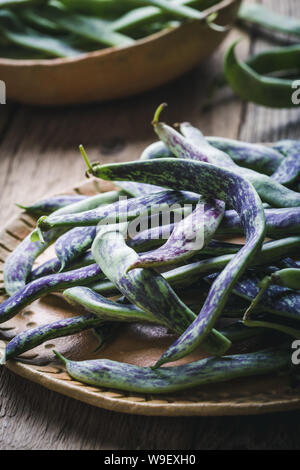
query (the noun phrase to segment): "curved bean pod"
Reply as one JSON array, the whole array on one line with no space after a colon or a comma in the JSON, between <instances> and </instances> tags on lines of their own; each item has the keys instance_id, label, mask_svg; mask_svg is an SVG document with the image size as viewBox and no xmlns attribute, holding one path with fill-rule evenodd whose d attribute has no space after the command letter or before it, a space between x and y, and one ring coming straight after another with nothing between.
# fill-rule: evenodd
<instances>
[{"instance_id":1,"label":"curved bean pod","mask_svg":"<svg viewBox=\"0 0 300 470\"><path fill-rule=\"evenodd\" d=\"M159 159L155 161L142 161L129 163L98 166L93 167L93 175L107 179L120 179L140 181L163 185L170 188L174 187L195 190L201 194L226 201L240 214L241 220L246 233L246 244L229 263L219 276L212 287L203 308L198 317L193 323L168 351L159 363L181 357L194 349L205 337L211 330L221 312L233 286L260 247L265 233L265 222L264 211L259 197L251 183L238 175L210 164L197 161L177 159Z\"/></svg>"},{"instance_id":2,"label":"curved bean pod","mask_svg":"<svg viewBox=\"0 0 300 470\"><path fill-rule=\"evenodd\" d=\"M92 252L96 261L110 281L112 281L122 294L132 303L147 312L152 314L167 325L174 331L180 334L188 327L195 318L195 314L180 300L173 290L161 275L153 270L149 269L138 269L128 273L128 268L138 257L134 250L127 246L122 234L107 227L99 231L92 247ZM207 351L214 351L215 354L221 354L229 348L230 342L215 330L213 330L203 345Z\"/></svg>"},{"instance_id":3,"label":"curved bean pod","mask_svg":"<svg viewBox=\"0 0 300 470\"><path fill-rule=\"evenodd\" d=\"M267 290L263 294L260 299L260 309L278 315L298 321L300 320L300 295L298 291L293 290L273 284L269 286ZM261 289L260 285L263 277L262 276L252 272L247 272L247 274L240 279L233 288L232 292L237 295L252 302L256 299ZM215 275L211 275L204 278L207 282L212 283L216 276Z\"/></svg>"},{"instance_id":4,"label":"curved bean pod","mask_svg":"<svg viewBox=\"0 0 300 470\"><path fill-rule=\"evenodd\" d=\"M60 216L53 216L39 219L38 224L40 230L47 231L54 227L60 227L89 226L96 225L102 221L113 224L119 221L130 220L134 219L138 216L147 214L156 208L156 212L174 204L197 203L199 196L190 193L177 191L162 191L162 192L130 199L122 200L109 205L77 214L73 214Z\"/></svg>"},{"instance_id":5,"label":"curved bean pod","mask_svg":"<svg viewBox=\"0 0 300 470\"><path fill-rule=\"evenodd\" d=\"M208 142L208 143L229 155L236 164L268 175L272 175L283 161L285 157L273 148L258 144L248 143L236 140L220 137L212 137L210 136L205 138Z\"/></svg>"},{"instance_id":6,"label":"curved bean pod","mask_svg":"<svg viewBox=\"0 0 300 470\"><path fill-rule=\"evenodd\" d=\"M272 176L273 179L282 184L291 184L297 180L300 176L300 141L294 140L284 140L276 143L273 147L277 150L286 155L286 157L277 169Z\"/></svg>"},{"instance_id":7,"label":"curved bean pod","mask_svg":"<svg viewBox=\"0 0 300 470\"><path fill-rule=\"evenodd\" d=\"M179 366L162 368L157 370L103 359L77 362L69 361L60 354L54 351L65 365L71 377L84 383L95 386L112 388L143 393L166 393L190 388L206 384L227 381L239 377L272 373L279 370L288 368L290 361L290 349L286 346L247 354L227 356L223 358L209 358Z\"/></svg>"},{"instance_id":8,"label":"curved bean pod","mask_svg":"<svg viewBox=\"0 0 300 470\"><path fill-rule=\"evenodd\" d=\"M4 277L5 289L8 294L11 295L15 294L18 290L24 287L31 273L33 264L36 258L50 246L58 237L62 235L63 231L59 230L52 231L44 236L44 244L37 238L37 234L36 230L23 240L7 259L4 268ZM101 204L112 202L119 199L120 191L110 191L112 192L102 193L92 197L84 199L61 208L54 212L50 217L55 215L62 216L67 213L74 213L95 208L96 207Z\"/></svg>"},{"instance_id":9,"label":"curved bean pod","mask_svg":"<svg viewBox=\"0 0 300 470\"><path fill-rule=\"evenodd\" d=\"M28 235L7 258L4 267L4 277L5 289L8 295L13 295L24 287L30 275L35 259L49 247L63 232L62 230L54 230L49 232L48 232L44 238L44 244L40 241L36 242L31 241L31 234Z\"/></svg>"},{"instance_id":10,"label":"curved bean pod","mask_svg":"<svg viewBox=\"0 0 300 470\"><path fill-rule=\"evenodd\" d=\"M59 271L63 271L67 267L83 253L90 248L95 237L96 233L96 226L90 227L76 227L70 230L66 233L59 237L55 245L55 249L56 255L59 260L61 264Z\"/></svg>"},{"instance_id":11,"label":"curved bean pod","mask_svg":"<svg viewBox=\"0 0 300 470\"><path fill-rule=\"evenodd\" d=\"M30 276L30 281L52 274L55 274L59 272L61 267L61 261L57 258L52 258L36 268L37 269L33 270ZM77 258L68 268L68 270L73 270L94 264L95 262L92 256L91 251L88 251Z\"/></svg>"},{"instance_id":12,"label":"curved bean pod","mask_svg":"<svg viewBox=\"0 0 300 470\"><path fill-rule=\"evenodd\" d=\"M291 208L265 209L266 225L266 235L272 238L300 234L300 207L294 207ZM219 234L225 235L242 234L242 229L240 219L236 211L231 210L225 212L222 222L218 231Z\"/></svg>"},{"instance_id":13,"label":"curved bean pod","mask_svg":"<svg viewBox=\"0 0 300 470\"><path fill-rule=\"evenodd\" d=\"M238 42L234 42L229 48L225 55L224 64L224 71L227 81L235 92L243 99L264 106L275 108L293 108L300 105L292 101L293 87L293 80L266 76L258 74L245 63L238 60L235 54L235 47Z\"/></svg>"},{"instance_id":14,"label":"curved bean pod","mask_svg":"<svg viewBox=\"0 0 300 470\"><path fill-rule=\"evenodd\" d=\"M0 305L0 324L8 320L14 316L22 309L41 296L51 292L61 290L71 286L80 285L85 285L103 278L103 274L97 264L93 264L93 265L64 273L50 275L31 282L22 288L16 293L6 300Z\"/></svg>"},{"instance_id":15,"label":"curved bean pod","mask_svg":"<svg viewBox=\"0 0 300 470\"><path fill-rule=\"evenodd\" d=\"M46 214L48 215L57 210L67 206L81 201L87 199L87 196L74 194L72 195L66 195L56 196L48 198L43 199L29 206L25 206L17 203L17 206L29 213L36 216L40 216Z\"/></svg>"},{"instance_id":16,"label":"curved bean pod","mask_svg":"<svg viewBox=\"0 0 300 470\"><path fill-rule=\"evenodd\" d=\"M156 250L140 255L137 261L129 267L129 270L141 267L157 267L172 263L179 263L193 256L197 251L201 251L203 247L207 245L216 231L224 215L225 204L221 201L216 200L212 201L201 198L195 210L188 216L176 224L174 230L165 244Z\"/></svg>"},{"instance_id":17,"label":"curved bean pod","mask_svg":"<svg viewBox=\"0 0 300 470\"><path fill-rule=\"evenodd\" d=\"M186 137L184 137L179 133L170 127L163 123L157 122L154 126L155 131L163 141L174 153L179 158L183 158L207 162L225 169L229 169L235 173L250 181L256 189L262 200L276 207L295 207L300 206L300 194L285 187L266 175L261 174L251 169L239 167L226 153L210 145L199 130L194 128L189 124L183 123L180 128ZM162 108L161 106L158 110L158 116Z\"/></svg>"}]
</instances>

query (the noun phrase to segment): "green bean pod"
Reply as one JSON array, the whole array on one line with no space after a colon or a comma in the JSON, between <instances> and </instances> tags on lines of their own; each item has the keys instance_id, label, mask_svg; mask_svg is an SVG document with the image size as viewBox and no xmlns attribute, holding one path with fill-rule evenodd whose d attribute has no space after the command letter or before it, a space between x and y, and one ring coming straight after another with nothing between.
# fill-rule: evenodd
<instances>
[{"instance_id":1,"label":"green bean pod","mask_svg":"<svg viewBox=\"0 0 300 470\"><path fill-rule=\"evenodd\" d=\"M271 77L258 74L246 64L237 59L235 52L236 40L229 48L225 55L224 64L224 72L228 82L234 91L243 99L264 106L274 108L293 108L300 105L297 100L293 100L293 87L294 81L289 79L283 79L275 77Z\"/></svg>"},{"instance_id":2,"label":"green bean pod","mask_svg":"<svg viewBox=\"0 0 300 470\"><path fill-rule=\"evenodd\" d=\"M206 384L228 381L235 378L272 373L289 368L291 355L288 346L251 353L229 356L221 358L209 358L179 366L162 368L157 370L103 359L77 362L68 360L56 351L55 353L66 366L67 371L72 378L92 386L112 388L127 391L145 393L167 393L186 389Z\"/></svg>"},{"instance_id":3,"label":"green bean pod","mask_svg":"<svg viewBox=\"0 0 300 470\"><path fill-rule=\"evenodd\" d=\"M95 240L92 246L92 252L95 259L101 269L107 277L130 302L136 305L143 310L154 315L171 329L180 334L191 324L195 318L195 314L180 300L173 290L160 274L151 269L137 269L127 273L129 267L137 260L138 256L135 251L126 245L123 235L115 229L107 227L102 227L99 231ZM228 349L230 343L224 336L213 330L206 340L202 347L209 351L214 351L215 354L221 354Z\"/></svg>"}]
</instances>

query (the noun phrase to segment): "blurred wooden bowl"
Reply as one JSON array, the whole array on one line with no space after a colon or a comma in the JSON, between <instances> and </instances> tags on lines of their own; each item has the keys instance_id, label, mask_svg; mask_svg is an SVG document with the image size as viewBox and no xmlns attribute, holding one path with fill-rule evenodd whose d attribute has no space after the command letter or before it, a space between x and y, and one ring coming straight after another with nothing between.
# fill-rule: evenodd
<instances>
[{"instance_id":1,"label":"blurred wooden bowl","mask_svg":"<svg viewBox=\"0 0 300 470\"><path fill-rule=\"evenodd\" d=\"M63 105L104 101L128 96L149 90L176 78L191 69L212 54L225 37L226 33L213 30L205 22L191 21L173 29L160 32L137 41L133 46L122 48L109 48L81 55L74 58L39 60L22 60L0 59L0 79L5 82L7 97L18 102L37 105ZM225 0L206 11L213 12L218 12L217 23L221 25L230 25L234 23L241 0Z\"/></svg>"}]
</instances>

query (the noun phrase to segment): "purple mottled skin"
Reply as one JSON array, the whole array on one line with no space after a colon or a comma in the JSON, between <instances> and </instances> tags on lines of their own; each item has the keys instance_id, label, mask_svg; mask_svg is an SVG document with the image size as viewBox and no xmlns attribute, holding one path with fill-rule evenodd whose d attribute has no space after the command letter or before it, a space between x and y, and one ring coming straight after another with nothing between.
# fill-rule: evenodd
<instances>
[{"instance_id":1,"label":"purple mottled skin","mask_svg":"<svg viewBox=\"0 0 300 470\"><path fill-rule=\"evenodd\" d=\"M33 264L36 258L64 232L61 230L54 230L45 235L43 244L39 241L31 241L31 237L36 233L34 232L27 237L25 239L7 259L4 268L4 279L6 292L10 295L14 294L20 289L24 287L31 273ZM101 204L110 203L118 199L120 195L120 191L110 191L112 192L102 193L92 197L86 198L59 209L53 213L50 217L57 215L63 216L65 214L75 213L94 208Z\"/></svg>"},{"instance_id":2,"label":"purple mottled skin","mask_svg":"<svg viewBox=\"0 0 300 470\"><path fill-rule=\"evenodd\" d=\"M175 227L166 243L161 247L153 251L140 255L138 259L129 269L140 267L155 267L173 263L179 263L192 256L198 251L201 251L203 247L207 245L216 231L224 215L225 205L222 201L214 200L208 200L201 198L196 209L189 215L176 224Z\"/></svg>"},{"instance_id":3,"label":"purple mottled skin","mask_svg":"<svg viewBox=\"0 0 300 470\"><path fill-rule=\"evenodd\" d=\"M276 143L273 148L277 150L286 156L286 157L277 169L272 175L272 179L284 185L289 185L295 182L300 176L300 141L294 140L283 140Z\"/></svg>"},{"instance_id":4,"label":"purple mottled skin","mask_svg":"<svg viewBox=\"0 0 300 470\"><path fill-rule=\"evenodd\" d=\"M292 208L265 209L266 225L266 234L270 237L274 237L286 236L294 234L300 234L300 207L296 207ZM238 234L242 233L242 228L239 216L235 211L231 210L232 211L226 211L219 229L219 234L231 234L235 233Z\"/></svg>"},{"instance_id":5,"label":"purple mottled skin","mask_svg":"<svg viewBox=\"0 0 300 470\"><path fill-rule=\"evenodd\" d=\"M29 350L34 348L48 340L71 335L101 325L103 321L92 314L85 314L87 315L82 315L71 318L61 320L23 331L17 335L7 344L5 349L4 358L1 362L4 363L4 360L8 360L18 356Z\"/></svg>"},{"instance_id":6,"label":"purple mottled skin","mask_svg":"<svg viewBox=\"0 0 300 470\"><path fill-rule=\"evenodd\" d=\"M17 314L23 308L38 298L50 292L61 290L71 286L80 285L85 285L103 278L103 274L97 264L95 264L76 270L58 274L50 275L31 282L22 288L12 296L3 302L0 306L0 324L8 320Z\"/></svg>"},{"instance_id":7,"label":"purple mottled skin","mask_svg":"<svg viewBox=\"0 0 300 470\"><path fill-rule=\"evenodd\" d=\"M161 324L152 316L132 305L122 304L109 300L86 287L79 286L70 288L64 291L64 297L73 305L79 305L85 308L89 314L77 316L73 318L65 319L54 322L24 331L14 337L6 346L5 355L6 360L13 358L51 339L71 335L103 324L103 322L120 322L134 322L138 321Z\"/></svg>"},{"instance_id":8,"label":"purple mottled skin","mask_svg":"<svg viewBox=\"0 0 300 470\"><path fill-rule=\"evenodd\" d=\"M176 191L168 191L164 190L162 192L136 198L121 200L109 205L77 214L58 216L52 216L42 220L38 223L40 230L47 231L54 227L63 226L89 226L96 225L100 222L115 223L122 220L131 220L142 214L145 215L156 207L162 209L167 206L180 203L197 203L199 196L191 193Z\"/></svg>"},{"instance_id":9,"label":"purple mottled skin","mask_svg":"<svg viewBox=\"0 0 300 470\"><path fill-rule=\"evenodd\" d=\"M262 297L259 303L259 308L271 313L299 321L300 319L300 292L276 285L270 285ZM260 290L259 282L263 279L264 275L262 274L247 272L236 284L233 289L233 293L243 298L251 301L256 298ZM205 278L208 283L212 283L216 276L217 275L210 275Z\"/></svg>"},{"instance_id":10,"label":"purple mottled skin","mask_svg":"<svg viewBox=\"0 0 300 470\"><path fill-rule=\"evenodd\" d=\"M52 258L42 264L32 271L29 280L30 281L52 274L59 273L61 266L61 261L57 258ZM91 264L95 263L90 250L81 255L68 266L68 270L72 270L87 266Z\"/></svg>"},{"instance_id":11,"label":"purple mottled skin","mask_svg":"<svg viewBox=\"0 0 300 470\"><path fill-rule=\"evenodd\" d=\"M136 305L143 310L153 315L170 327L174 331L180 334L188 327L195 318L195 314L182 302L173 290L161 275L152 269L137 269L127 273L128 268L138 257L135 251L126 245L124 238L122 234L107 227L98 232L97 236L92 246L92 252L95 259L103 272L107 277L130 302ZM203 345L206 350L213 351L220 354L227 350L231 343L223 336L215 330L213 330Z\"/></svg>"},{"instance_id":12,"label":"purple mottled skin","mask_svg":"<svg viewBox=\"0 0 300 470\"><path fill-rule=\"evenodd\" d=\"M265 233L265 221L264 210L259 196L250 182L237 174L207 163L192 160L172 159L160 159L156 160L98 166L93 168L94 175L107 179L119 179L143 181L177 189L192 190L209 197L217 198L223 200L236 210L240 216L242 225L245 231L246 241L244 246L227 265L216 280L211 288L205 303L197 318L181 337L173 344L163 356L159 364L182 357L193 350L196 346L200 344L213 327L234 285L261 246Z\"/></svg>"},{"instance_id":13,"label":"purple mottled skin","mask_svg":"<svg viewBox=\"0 0 300 470\"><path fill-rule=\"evenodd\" d=\"M40 242L31 242L31 234L26 237L9 256L5 261L4 276L5 288L8 295L13 295L24 287L30 275L34 261L44 251L62 234L62 230L52 230L47 233L44 239L44 243Z\"/></svg>"},{"instance_id":14,"label":"purple mottled skin","mask_svg":"<svg viewBox=\"0 0 300 470\"><path fill-rule=\"evenodd\" d=\"M276 150L261 144L254 144L221 137L206 137L206 140L212 145L218 149L226 153L231 157L233 161L239 165L268 175L272 175L283 161L284 157Z\"/></svg>"},{"instance_id":15,"label":"purple mottled skin","mask_svg":"<svg viewBox=\"0 0 300 470\"><path fill-rule=\"evenodd\" d=\"M19 207L23 209L30 214L40 216L38 215L50 214L55 211L62 208L67 206L81 201L87 199L87 196L79 195L62 195L60 196L56 196L43 199L29 206L25 206L18 204Z\"/></svg>"},{"instance_id":16,"label":"purple mottled skin","mask_svg":"<svg viewBox=\"0 0 300 470\"><path fill-rule=\"evenodd\" d=\"M182 124L181 129L187 136L186 138L172 128L163 123L159 122L155 124L154 129L159 137L178 158L189 159L206 162L231 171L251 182L257 191L262 200L270 204L275 207L300 207L300 194L285 187L268 176L247 168L240 167L224 152L210 145L204 137L201 132L189 125Z\"/></svg>"},{"instance_id":17,"label":"purple mottled skin","mask_svg":"<svg viewBox=\"0 0 300 470\"><path fill-rule=\"evenodd\" d=\"M93 386L113 388L131 392L150 393L166 393L190 388L206 384L227 381L240 377L273 373L279 370L287 369L290 364L290 348L286 345L281 347L245 354L226 356L222 358L208 358L180 366L161 368L157 370L104 359L77 362L68 360L56 353L66 366L67 372L74 379Z\"/></svg>"},{"instance_id":18,"label":"purple mottled skin","mask_svg":"<svg viewBox=\"0 0 300 470\"><path fill-rule=\"evenodd\" d=\"M78 258L81 254L90 248L95 237L96 233L96 226L90 227L76 227L72 229L58 239L55 245L55 251L57 256L61 263L60 271L64 270L65 268L69 266L71 262Z\"/></svg>"}]
</instances>

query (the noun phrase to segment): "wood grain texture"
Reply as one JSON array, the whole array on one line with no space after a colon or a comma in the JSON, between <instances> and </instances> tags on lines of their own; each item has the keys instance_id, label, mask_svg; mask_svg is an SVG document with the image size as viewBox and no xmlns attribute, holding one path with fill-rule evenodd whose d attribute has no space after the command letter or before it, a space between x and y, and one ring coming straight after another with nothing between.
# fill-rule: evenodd
<instances>
[{"instance_id":1,"label":"wood grain texture","mask_svg":"<svg viewBox=\"0 0 300 470\"><path fill-rule=\"evenodd\" d=\"M2 105L0 120L0 219L5 220L18 213L15 202L28 203L42 196L47 192L58 192L82 179L84 168L77 151L78 144L83 143L92 158L108 162L135 159L146 145L155 139L150 124L154 108L163 101L170 103L164 118L169 122L189 120L200 127L207 134L214 134L254 141L270 141L286 137L299 137L300 111L278 111L245 104L228 92L215 108L206 113L202 112L202 105L206 95L206 86L220 67L220 60L223 54L222 49L205 64L170 85L134 98L104 105L84 106L61 109L48 109L13 106L9 109ZM300 449L300 412L293 412L254 417L206 418L166 418L130 416L94 408L45 389L27 381L1 367L0 372L0 449L196 449ZM300 17L300 5L298 0L262 0L266 4L279 11ZM257 50L271 43L252 34L251 50ZM244 46L243 54L247 54L248 42Z\"/></svg>"}]
</instances>

